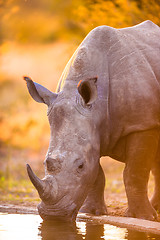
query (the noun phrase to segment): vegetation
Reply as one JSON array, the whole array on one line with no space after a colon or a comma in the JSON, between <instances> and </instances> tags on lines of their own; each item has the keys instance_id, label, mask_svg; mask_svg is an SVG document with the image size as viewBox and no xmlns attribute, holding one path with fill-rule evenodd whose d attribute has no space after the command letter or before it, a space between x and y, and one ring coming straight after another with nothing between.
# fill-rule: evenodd
<instances>
[{"instance_id":1,"label":"vegetation","mask_svg":"<svg viewBox=\"0 0 160 240\"><path fill-rule=\"evenodd\" d=\"M43 177L43 161L48 145L50 132L46 115L45 107L34 102L29 96L21 76L27 74L50 89L55 90L58 79L67 61L78 45L90 30L99 25L107 25L118 28L130 26L137 24L147 19L151 20L160 26L160 0L73 0L0 0L0 83L0 201L12 200L21 201L25 201L30 198L36 201L37 196L28 180L25 168L25 163L30 162L39 175ZM124 192L123 186L116 187L117 182L109 180L105 181L111 186L111 192L116 192L117 187L120 192Z\"/></svg>"},{"instance_id":2,"label":"vegetation","mask_svg":"<svg viewBox=\"0 0 160 240\"><path fill-rule=\"evenodd\" d=\"M86 0L53 0L55 1L47 0L0 0L1 28L2 26L1 41L12 40L24 43L29 42L39 42L43 43L52 42L60 39L81 41L84 36L93 28L99 25L107 24L108 25L119 28L133 25L145 20L149 19L158 24L160 24L160 5L159 0Z\"/></svg>"}]
</instances>

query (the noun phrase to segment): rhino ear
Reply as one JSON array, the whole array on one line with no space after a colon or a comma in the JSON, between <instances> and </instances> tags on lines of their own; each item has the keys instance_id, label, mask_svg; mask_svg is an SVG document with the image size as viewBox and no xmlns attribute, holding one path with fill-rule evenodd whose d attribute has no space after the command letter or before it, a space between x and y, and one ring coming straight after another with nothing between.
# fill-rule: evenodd
<instances>
[{"instance_id":1,"label":"rhino ear","mask_svg":"<svg viewBox=\"0 0 160 240\"><path fill-rule=\"evenodd\" d=\"M28 90L33 99L38 102L47 104L48 106L55 100L58 95L59 94L56 94L50 91L41 85L32 81L29 77L24 77L25 82L26 80Z\"/></svg>"},{"instance_id":2,"label":"rhino ear","mask_svg":"<svg viewBox=\"0 0 160 240\"><path fill-rule=\"evenodd\" d=\"M97 96L97 87L96 83L97 81L97 77L93 78L92 78L85 80L80 80L80 82L79 82L77 87L78 89L79 94L80 94L84 101L86 105L90 105L91 104L96 100Z\"/></svg>"}]
</instances>

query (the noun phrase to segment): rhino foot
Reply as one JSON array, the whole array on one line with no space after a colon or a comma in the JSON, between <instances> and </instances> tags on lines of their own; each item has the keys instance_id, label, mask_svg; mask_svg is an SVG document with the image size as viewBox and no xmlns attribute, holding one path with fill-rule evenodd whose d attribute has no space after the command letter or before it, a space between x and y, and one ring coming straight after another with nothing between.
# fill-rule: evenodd
<instances>
[{"instance_id":1,"label":"rhino foot","mask_svg":"<svg viewBox=\"0 0 160 240\"><path fill-rule=\"evenodd\" d=\"M87 204L84 204L79 211L79 212L83 213L87 213L95 215L107 215L107 209L105 205L106 204L102 204L102 205L94 203L95 204L87 202Z\"/></svg>"},{"instance_id":2,"label":"rhino foot","mask_svg":"<svg viewBox=\"0 0 160 240\"><path fill-rule=\"evenodd\" d=\"M140 208L132 210L130 210L130 208L127 209L125 213L125 217L129 217L143 219L152 221L156 221L157 219L157 214L154 208L150 207L152 208L148 208L140 207Z\"/></svg>"}]
</instances>

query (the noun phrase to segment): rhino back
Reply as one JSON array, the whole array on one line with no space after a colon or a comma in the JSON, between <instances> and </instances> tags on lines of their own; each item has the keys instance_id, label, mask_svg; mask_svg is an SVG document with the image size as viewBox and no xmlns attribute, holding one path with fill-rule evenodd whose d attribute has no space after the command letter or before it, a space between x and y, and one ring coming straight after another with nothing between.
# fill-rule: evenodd
<instances>
[{"instance_id":1,"label":"rhino back","mask_svg":"<svg viewBox=\"0 0 160 240\"><path fill-rule=\"evenodd\" d=\"M120 137L124 136L132 132L144 130L155 127L159 127L160 123L160 67L160 44L159 40L160 36L160 31L158 26L149 21L147 21L135 27L118 30L119 40L111 47L108 55L109 61L109 77L110 81L109 100L109 108L111 124L110 126L111 132L111 144L114 145Z\"/></svg>"},{"instance_id":2,"label":"rhino back","mask_svg":"<svg viewBox=\"0 0 160 240\"><path fill-rule=\"evenodd\" d=\"M97 112L101 111L105 111L107 117L103 125L106 130L104 138L106 138L105 141L110 143L110 149L114 146L120 138L134 131L140 131L160 125L159 113L160 109L160 40L159 42L160 34L159 27L150 21L146 21L133 27L117 29L106 26L101 26L94 29L90 32L72 56L65 69L60 80L59 91L62 90L65 96L75 98L77 91L77 84L82 79L98 76L97 87L98 92L97 107Z\"/></svg>"}]
</instances>

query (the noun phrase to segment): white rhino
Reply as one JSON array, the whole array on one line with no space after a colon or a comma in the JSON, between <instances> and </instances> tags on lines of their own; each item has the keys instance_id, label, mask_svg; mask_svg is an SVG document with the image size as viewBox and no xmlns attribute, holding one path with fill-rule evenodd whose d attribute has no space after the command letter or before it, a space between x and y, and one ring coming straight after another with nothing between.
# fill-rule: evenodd
<instances>
[{"instance_id":1,"label":"white rhino","mask_svg":"<svg viewBox=\"0 0 160 240\"><path fill-rule=\"evenodd\" d=\"M160 211L160 142L159 138L160 132L160 28L149 20L132 27L120 29L105 26L101 26L94 29L88 34L71 58L66 67L59 82L57 93L53 93L42 86L25 77L30 95L37 101L48 105L48 115L51 131L50 145L45 160L45 177L41 181L33 172L29 165L27 165L28 174L33 184L37 189L42 200L38 207L39 213L43 219L51 219L62 218L68 220L74 220L79 210L83 212L95 214L107 214L104 198L104 174L99 162L100 156L108 156L125 163L124 180L128 202L128 208L126 212L126 216L153 220L157 218L155 209ZM150 204L147 194L147 185L151 169L155 177L155 191Z\"/></svg>"}]
</instances>

